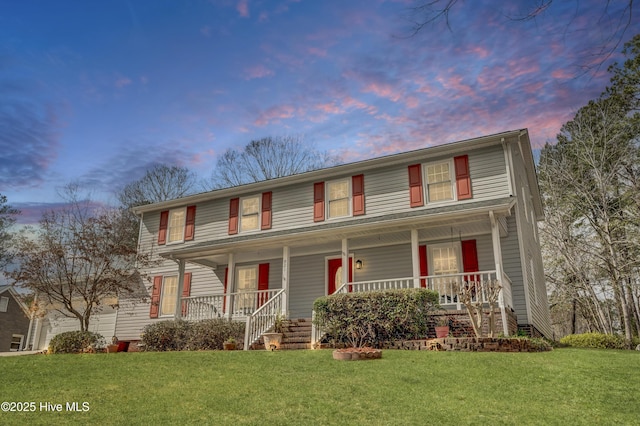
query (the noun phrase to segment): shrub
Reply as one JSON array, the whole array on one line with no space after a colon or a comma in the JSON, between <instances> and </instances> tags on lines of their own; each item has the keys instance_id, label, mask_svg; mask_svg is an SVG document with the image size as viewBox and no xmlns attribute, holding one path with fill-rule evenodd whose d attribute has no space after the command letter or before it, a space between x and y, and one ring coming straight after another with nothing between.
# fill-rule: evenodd
<instances>
[{"instance_id":1,"label":"shrub","mask_svg":"<svg viewBox=\"0 0 640 426\"><path fill-rule=\"evenodd\" d=\"M560 341L561 344L574 347L604 349L629 349L629 345L623 336L610 334L596 333L586 333L582 334L576 334L563 337ZM634 339L632 346L638 345L638 339Z\"/></svg>"},{"instance_id":2,"label":"shrub","mask_svg":"<svg viewBox=\"0 0 640 426\"><path fill-rule=\"evenodd\" d=\"M238 342L243 342L244 338L246 322L231 321L224 319L210 319L194 323L192 328L188 346L190 350L200 350L223 349L223 342L231 337Z\"/></svg>"},{"instance_id":3,"label":"shrub","mask_svg":"<svg viewBox=\"0 0 640 426\"><path fill-rule=\"evenodd\" d=\"M142 339L145 351L167 351L223 349L223 342L231 337L240 342L244 341L245 323L223 319L212 319L196 322L189 322L182 320L166 320L147 325L143 330Z\"/></svg>"},{"instance_id":4,"label":"shrub","mask_svg":"<svg viewBox=\"0 0 640 426\"><path fill-rule=\"evenodd\" d=\"M187 349L191 330L193 324L183 320L166 320L146 325L143 330L142 339L145 351L175 351Z\"/></svg>"},{"instance_id":5,"label":"shrub","mask_svg":"<svg viewBox=\"0 0 640 426\"><path fill-rule=\"evenodd\" d=\"M337 294L319 298L314 302L315 318L316 325L326 331L329 337L337 343L345 343L355 347L366 346L378 346L383 342L404 339L412 339L426 336L428 327L429 316L439 308L437 293L426 289L404 289L365 293Z\"/></svg>"},{"instance_id":6,"label":"shrub","mask_svg":"<svg viewBox=\"0 0 640 426\"><path fill-rule=\"evenodd\" d=\"M87 352L104 347L105 343L104 337L99 334L87 331L70 331L58 334L51 339L48 349L49 353L80 353Z\"/></svg>"}]
</instances>

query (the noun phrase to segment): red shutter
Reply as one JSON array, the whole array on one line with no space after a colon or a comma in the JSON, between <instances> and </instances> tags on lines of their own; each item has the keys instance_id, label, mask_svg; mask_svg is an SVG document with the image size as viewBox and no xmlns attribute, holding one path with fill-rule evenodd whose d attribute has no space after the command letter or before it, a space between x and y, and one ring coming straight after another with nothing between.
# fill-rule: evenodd
<instances>
[{"instance_id":1,"label":"red shutter","mask_svg":"<svg viewBox=\"0 0 640 426\"><path fill-rule=\"evenodd\" d=\"M353 216L362 215L365 213L364 187L364 175L360 174L352 177L352 196Z\"/></svg>"},{"instance_id":2,"label":"red shutter","mask_svg":"<svg viewBox=\"0 0 640 426\"><path fill-rule=\"evenodd\" d=\"M419 256L420 276L428 276L427 250L427 245L419 245ZM425 288L427 283L425 279L421 279L420 282L421 287Z\"/></svg>"},{"instance_id":3,"label":"red shutter","mask_svg":"<svg viewBox=\"0 0 640 426\"><path fill-rule=\"evenodd\" d=\"M270 263L264 263L259 265L258 276L258 291L265 290L269 290L269 269ZM264 304L268 299L268 293L259 293L258 298L258 308Z\"/></svg>"},{"instance_id":4,"label":"red shutter","mask_svg":"<svg viewBox=\"0 0 640 426\"><path fill-rule=\"evenodd\" d=\"M325 220L325 197L324 182L318 182L314 184L314 222L319 222Z\"/></svg>"},{"instance_id":5,"label":"red shutter","mask_svg":"<svg viewBox=\"0 0 640 426\"><path fill-rule=\"evenodd\" d=\"M463 268L464 272L475 272L479 271L479 267L477 253L476 240L466 240L461 242L461 247L463 264ZM480 277L476 275L477 276L465 276L464 279L466 281L479 281Z\"/></svg>"},{"instance_id":6,"label":"red shutter","mask_svg":"<svg viewBox=\"0 0 640 426\"><path fill-rule=\"evenodd\" d=\"M417 164L408 166L409 179L410 201L410 207L418 207L424 205L424 193L422 183L422 177L421 168L422 168L420 164Z\"/></svg>"},{"instance_id":7,"label":"red shutter","mask_svg":"<svg viewBox=\"0 0 640 426\"><path fill-rule=\"evenodd\" d=\"M229 220L228 229L228 235L238 234L238 219L239 209L239 198L235 198L230 200Z\"/></svg>"},{"instance_id":8,"label":"red shutter","mask_svg":"<svg viewBox=\"0 0 640 426\"><path fill-rule=\"evenodd\" d=\"M261 230L271 229L272 223L272 192L266 192L262 194L261 223Z\"/></svg>"},{"instance_id":9,"label":"red shutter","mask_svg":"<svg viewBox=\"0 0 640 426\"><path fill-rule=\"evenodd\" d=\"M461 155L463 156L454 157L454 165L456 177L456 184L457 196L458 200L468 199L472 198L471 185L468 162L468 155Z\"/></svg>"},{"instance_id":10,"label":"red shutter","mask_svg":"<svg viewBox=\"0 0 640 426\"><path fill-rule=\"evenodd\" d=\"M189 241L194 239L195 229L195 225L196 205L192 206L188 206L186 212L185 230L184 239L185 241Z\"/></svg>"},{"instance_id":11,"label":"red shutter","mask_svg":"<svg viewBox=\"0 0 640 426\"><path fill-rule=\"evenodd\" d=\"M229 268L227 266L225 269L224 282L223 286L224 284L223 296L224 294L223 301L223 313L227 312L226 311L226 302L227 296L226 298L228 286L228 272Z\"/></svg>"},{"instance_id":12,"label":"red shutter","mask_svg":"<svg viewBox=\"0 0 640 426\"><path fill-rule=\"evenodd\" d=\"M191 281L192 277L192 273L189 272L184 274L184 278L183 287L182 297L185 298L190 296ZM187 312L187 304L183 300L182 305L182 316L186 316Z\"/></svg>"},{"instance_id":13,"label":"red shutter","mask_svg":"<svg viewBox=\"0 0 640 426\"><path fill-rule=\"evenodd\" d=\"M163 277L161 276L155 276L153 282L150 311L150 318L158 318L160 298L160 294L162 285Z\"/></svg>"},{"instance_id":14,"label":"red shutter","mask_svg":"<svg viewBox=\"0 0 640 426\"><path fill-rule=\"evenodd\" d=\"M158 236L158 245L162 245L166 244L167 230L168 227L169 211L162 211L160 215L160 222Z\"/></svg>"}]
</instances>

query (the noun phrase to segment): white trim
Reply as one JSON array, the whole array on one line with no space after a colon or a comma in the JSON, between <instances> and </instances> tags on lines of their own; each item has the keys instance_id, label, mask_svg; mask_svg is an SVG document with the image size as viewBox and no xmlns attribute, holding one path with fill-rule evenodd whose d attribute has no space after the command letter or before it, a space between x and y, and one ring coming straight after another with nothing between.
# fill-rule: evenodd
<instances>
[{"instance_id":1,"label":"white trim","mask_svg":"<svg viewBox=\"0 0 640 426\"><path fill-rule=\"evenodd\" d=\"M262 200L262 194L253 194L255 195L244 196L239 198L238 217L238 234L247 234L259 232L261 229L261 222ZM256 214L257 220L257 224L255 229L251 229L245 230L242 229L243 216L243 201L256 198L257 197L258 205Z\"/></svg>"},{"instance_id":2,"label":"white trim","mask_svg":"<svg viewBox=\"0 0 640 426\"><path fill-rule=\"evenodd\" d=\"M453 157L445 160L427 162L422 165L422 170L424 178L424 194L426 202L425 205L430 205L448 203L454 202L458 201L456 186L455 173L454 166ZM449 179L451 190L452 198L444 200L431 201L429 195L429 182L427 169L428 167L443 164L447 163L449 167Z\"/></svg>"},{"instance_id":3,"label":"white trim","mask_svg":"<svg viewBox=\"0 0 640 426\"><path fill-rule=\"evenodd\" d=\"M326 214L327 220L334 220L352 217L352 179L348 177L336 179L330 180L325 182L325 204ZM341 182L347 182L347 195L346 199L347 203L347 214L339 216L332 217L330 213L331 212L330 205L331 201L329 196L330 192L330 188L331 184L343 183ZM344 200L346 198L335 199L334 201Z\"/></svg>"},{"instance_id":4,"label":"white trim","mask_svg":"<svg viewBox=\"0 0 640 426\"><path fill-rule=\"evenodd\" d=\"M10 347L9 351L11 352L15 352L19 351L23 349L25 340L25 336L22 334L12 334L12 338L10 343ZM15 343L14 340L15 337L19 337L20 341L17 349L12 348L11 346Z\"/></svg>"}]
</instances>

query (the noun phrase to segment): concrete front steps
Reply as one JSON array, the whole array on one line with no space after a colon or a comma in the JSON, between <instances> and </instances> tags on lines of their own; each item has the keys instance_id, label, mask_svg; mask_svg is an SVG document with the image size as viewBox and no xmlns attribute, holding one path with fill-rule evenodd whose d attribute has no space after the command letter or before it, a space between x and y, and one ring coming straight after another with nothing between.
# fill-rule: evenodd
<instances>
[{"instance_id":1,"label":"concrete front steps","mask_svg":"<svg viewBox=\"0 0 640 426\"><path fill-rule=\"evenodd\" d=\"M308 319L305 318L301 319L294 319L286 320L284 325L285 331L283 337L282 343L279 349L280 350L311 349L311 333L312 323L310 318ZM264 350L265 348L262 336L257 342L251 345L251 350Z\"/></svg>"}]
</instances>

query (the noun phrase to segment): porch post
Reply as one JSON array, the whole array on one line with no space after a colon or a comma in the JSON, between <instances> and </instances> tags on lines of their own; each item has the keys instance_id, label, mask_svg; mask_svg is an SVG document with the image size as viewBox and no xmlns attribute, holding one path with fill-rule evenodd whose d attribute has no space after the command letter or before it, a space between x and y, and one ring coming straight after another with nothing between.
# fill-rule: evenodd
<instances>
[{"instance_id":1,"label":"porch post","mask_svg":"<svg viewBox=\"0 0 640 426\"><path fill-rule=\"evenodd\" d=\"M344 238L342 241L342 248L341 252L342 258L342 283L349 283L349 258L348 239Z\"/></svg>"},{"instance_id":2,"label":"porch post","mask_svg":"<svg viewBox=\"0 0 640 426\"><path fill-rule=\"evenodd\" d=\"M489 211L489 215L491 223L492 240L494 261L495 261L496 275L496 280L497 278L501 283L503 279L502 256L501 243L500 238L498 222L493 211ZM509 336L509 332L503 291L501 288L499 296L499 304L501 313L503 328L503 332L505 336Z\"/></svg>"},{"instance_id":3,"label":"porch post","mask_svg":"<svg viewBox=\"0 0 640 426\"><path fill-rule=\"evenodd\" d=\"M286 317L287 313L289 310L289 297L288 299L289 291L289 272L290 254L290 250L289 246L283 246L282 275L282 289L284 290L283 294L282 309L282 314Z\"/></svg>"},{"instance_id":4,"label":"porch post","mask_svg":"<svg viewBox=\"0 0 640 426\"><path fill-rule=\"evenodd\" d=\"M178 266L178 283L176 293L176 304L174 318L177 319L181 319L182 315L182 297L184 285L185 263L186 262L183 259L177 260Z\"/></svg>"},{"instance_id":5,"label":"porch post","mask_svg":"<svg viewBox=\"0 0 640 426\"><path fill-rule=\"evenodd\" d=\"M228 261L227 284L227 291L225 296L226 300L226 306L227 310L226 315L229 320L232 318L233 310L233 297L229 294L235 292L235 258L234 253L229 253L228 257Z\"/></svg>"},{"instance_id":6,"label":"porch post","mask_svg":"<svg viewBox=\"0 0 640 426\"><path fill-rule=\"evenodd\" d=\"M411 245L412 265L413 287L416 288L420 288L420 278L419 280L420 272L419 245L418 234L418 229L411 229Z\"/></svg>"}]
</instances>

